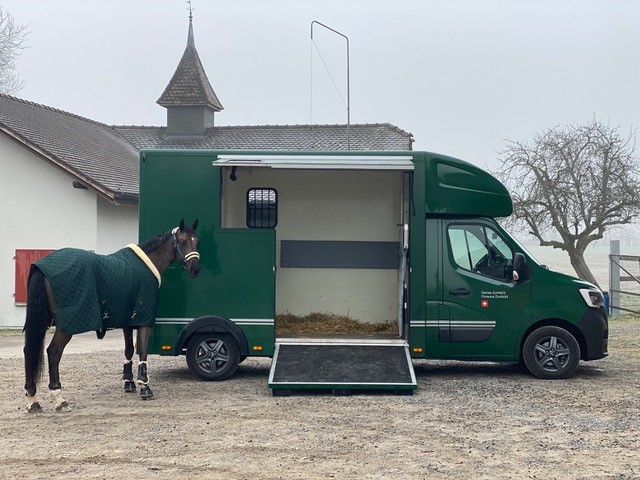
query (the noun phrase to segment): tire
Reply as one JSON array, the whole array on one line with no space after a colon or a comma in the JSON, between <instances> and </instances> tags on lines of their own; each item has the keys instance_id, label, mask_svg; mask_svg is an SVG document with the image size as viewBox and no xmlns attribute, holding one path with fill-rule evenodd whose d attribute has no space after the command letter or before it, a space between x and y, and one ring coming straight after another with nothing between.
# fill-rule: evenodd
<instances>
[{"instance_id":1,"label":"tire","mask_svg":"<svg viewBox=\"0 0 640 480\"><path fill-rule=\"evenodd\" d=\"M236 341L231 334L220 333L195 334L189 342L186 354L187 364L191 372L197 377L202 380L209 381L219 381L227 379L234 374L238 366L240 358L240 350Z\"/></svg>"},{"instance_id":2,"label":"tire","mask_svg":"<svg viewBox=\"0 0 640 480\"><path fill-rule=\"evenodd\" d=\"M523 349L523 359L527 368L534 376L544 379L562 379L570 377L577 369L580 358L580 348L576 338L568 331L558 326L543 326L531 332L525 341Z\"/></svg>"}]
</instances>

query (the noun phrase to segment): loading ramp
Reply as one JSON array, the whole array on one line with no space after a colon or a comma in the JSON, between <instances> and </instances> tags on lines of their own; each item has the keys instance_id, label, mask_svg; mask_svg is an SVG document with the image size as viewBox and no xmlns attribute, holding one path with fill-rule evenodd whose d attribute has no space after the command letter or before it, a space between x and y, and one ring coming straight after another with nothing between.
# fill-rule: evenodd
<instances>
[{"instance_id":1,"label":"loading ramp","mask_svg":"<svg viewBox=\"0 0 640 480\"><path fill-rule=\"evenodd\" d=\"M295 390L332 390L335 395L348 395L355 390L365 390L388 391L400 395L411 395L417 387L415 375L407 343L401 340L323 339L277 339L268 382L274 396L287 396Z\"/></svg>"}]
</instances>

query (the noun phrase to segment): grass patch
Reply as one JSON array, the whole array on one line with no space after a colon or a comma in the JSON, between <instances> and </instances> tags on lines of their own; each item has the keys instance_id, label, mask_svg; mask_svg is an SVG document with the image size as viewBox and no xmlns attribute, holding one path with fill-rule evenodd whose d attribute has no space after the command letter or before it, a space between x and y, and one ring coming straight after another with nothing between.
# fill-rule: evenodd
<instances>
[{"instance_id":1,"label":"grass patch","mask_svg":"<svg viewBox=\"0 0 640 480\"><path fill-rule=\"evenodd\" d=\"M13 329L9 328L11 329L0 329L0 336L21 336L22 334L22 329Z\"/></svg>"},{"instance_id":2,"label":"grass patch","mask_svg":"<svg viewBox=\"0 0 640 480\"><path fill-rule=\"evenodd\" d=\"M333 335L348 334L367 335L386 334L397 335L397 322L371 323L361 322L347 316L328 313L313 312L304 316L295 315L288 313L276 315L276 334L303 335Z\"/></svg>"},{"instance_id":3,"label":"grass patch","mask_svg":"<svg viewBox=\"0 0 640 480\"><path fill-rule=\"evenodd\" d=\"M609 318L609 323L612 325L621 325L632 324L640 322L640 314L633 313L629 312L623 312L620 316L613 318Z\"/></svg>"}]
</instances>

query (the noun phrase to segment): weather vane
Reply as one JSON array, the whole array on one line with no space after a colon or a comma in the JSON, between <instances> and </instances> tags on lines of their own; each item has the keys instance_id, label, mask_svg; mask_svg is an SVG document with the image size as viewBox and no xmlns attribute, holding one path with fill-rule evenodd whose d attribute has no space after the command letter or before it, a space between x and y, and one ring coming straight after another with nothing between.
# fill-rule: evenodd
<instances>
[{"instance_id":1,"label":"weather vane","mask_svg":"<svg viewBox=\"0 0 640 480\"><path fill-rule=\"evenodd\" d=\"M191 2L191 0L187 0L188 7L189 11L189 19L191 22L192 18L192 14L193 10Z\"/></svg>"}]
</instances>

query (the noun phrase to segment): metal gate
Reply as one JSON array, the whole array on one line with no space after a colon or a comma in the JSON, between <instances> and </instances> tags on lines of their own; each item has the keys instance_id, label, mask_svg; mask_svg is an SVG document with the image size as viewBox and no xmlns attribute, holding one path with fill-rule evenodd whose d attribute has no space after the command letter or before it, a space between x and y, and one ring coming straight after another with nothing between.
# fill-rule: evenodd
<instances>
[{"instance_id":1,"label":"metal gate","mask_svg":"<svg viewBox=\"0 0 640 480\"><path fill-rule=\"evenodd\" d=\"M619 241L611 241L609 260L609 312L611 317L615 317L619 316L621 312L630 312L640 314L640 256L626 255L621 255Z\"/></svg>"}]
</instances>

